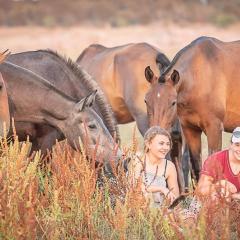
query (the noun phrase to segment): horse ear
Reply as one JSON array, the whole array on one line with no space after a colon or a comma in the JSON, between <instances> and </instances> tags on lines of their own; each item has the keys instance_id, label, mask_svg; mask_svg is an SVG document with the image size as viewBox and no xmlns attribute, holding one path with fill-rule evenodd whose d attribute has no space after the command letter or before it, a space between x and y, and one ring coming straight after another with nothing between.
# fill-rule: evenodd
<instances>
[{"instance_id":1,"label":"horse ear","mask_svg":"<svg viewBox=\"0 0 240 240\"><path fill-rule=\"evenodd\" d=\"M82 99L81 100L77 105L77 108L79 112L83 111L86 107L91 107L95 101L97 90L96 90L90 94Z\"/></svg>"},{"instance_id":2,"label":"horse ear","mask_svg":"<svg viewBox=\"0 0 240 240\"><path fill-rule=\"evenodd\" d=\"M5 52L0 53L0 63L4 61L10 54L9 50L8 49L4 51Z\"/></svg>"},{"instance_id":3,"label":"horse ear","mask_svg":"<svg viewBox=\"0 0 240 240\"><path fill-rule=\"evenodd\" d=\"M172 80L174 85L175 85L179 82L180 78L179 72L178 71L174 69L172 74L171 75L171 80Z\"/></svg>"},{"instance_id":4,"label":"horse ear","mask_svg":"<svg viewBox=\"0 0 240 240\"><path fill-rule=\"evenodd\" d=\"M153 80L154 74L150 67L151 66L147 66L145 69L145 77L146 79L149 83L153 83Z\"/></svg>"}]
</instances>

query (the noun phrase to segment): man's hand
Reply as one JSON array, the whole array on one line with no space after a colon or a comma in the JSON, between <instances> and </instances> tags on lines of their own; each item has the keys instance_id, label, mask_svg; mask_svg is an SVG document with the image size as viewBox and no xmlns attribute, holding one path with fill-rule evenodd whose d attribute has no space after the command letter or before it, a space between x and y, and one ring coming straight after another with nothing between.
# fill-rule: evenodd
<instances>
[{"instance_id":1,"label":"man's hand","mask_svg":"<svg viewBox=\"0 0 240 240\"><path fill-rule=\"evenodd\" d=\"M220 194L225 197L227 197L227 198L232 196L233 194L237 193L237 189L235 185L230 182L226 180L221 180L217 182L216 185L217 188L216 189L217 191L220 190Z\"/></svg>"}]
</instances>

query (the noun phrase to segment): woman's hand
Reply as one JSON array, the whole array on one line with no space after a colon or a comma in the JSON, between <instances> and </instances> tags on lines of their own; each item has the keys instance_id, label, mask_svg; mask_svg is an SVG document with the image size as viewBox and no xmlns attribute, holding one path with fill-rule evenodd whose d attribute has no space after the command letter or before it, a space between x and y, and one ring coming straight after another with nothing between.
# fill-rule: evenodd
<instances>
[{"instance_id":1,"label":"woman's hand","mask_svg":"<svg viewBox=\"0 0 240 240\"><path fill-rule=\"evenodd\" d=\"M163 193L164 196L169 200L170 200L170 205L173 201L173 200L177 199L176 198L175 194L171 191L173 190L169 190L168 188L160 186L150 186L145 189L147 190L145 191L154 193L158 192Z\"/></svg>"},{"instance_id":2,"label":"woman's hand","mask_svg":"<svg viewBox=\"0 0 240 240\"><path fill-rule=\"evenodd\" d=\"M170 205L176 198L176 197L174 193L170 190L167 188L163 188L163 191L162 191L165 197L169 200L170 200Z\"/></svg>"}]
</instances>

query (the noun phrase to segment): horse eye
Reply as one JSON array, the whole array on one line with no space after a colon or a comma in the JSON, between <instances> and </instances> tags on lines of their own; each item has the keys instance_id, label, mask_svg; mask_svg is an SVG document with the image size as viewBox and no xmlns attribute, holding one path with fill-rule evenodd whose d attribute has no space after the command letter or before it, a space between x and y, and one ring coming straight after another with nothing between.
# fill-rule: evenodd
<instances>
[{"instance_id":1,"label":"horse eye","mask_svg":"<svg viewBox=\"0 0 240 240\"><path fill-rule=\"evenodd\" d=\"M146 105L147 103L146 99L145 98L144 101Z\"/></svg>"},{"instance_id":2,"label":"horse eye","mask_svg":"<svg viewBox=\"0 0 240 240\"><path fill-rule=\"evenodd\" d=\"M176 102L177 101L173 101L172 104L172 106L175 106Z\"/></svg>"},{"instance_id":3,"label":"horse eye","mask_svg":"<svg viewBox=\"0 0 240 240\"><path fill-rule=\"evenodd\" d=\"M90 124L87 126L91 129L96 129L98 127L94 124Z\"/></svg>"}]
</instances>

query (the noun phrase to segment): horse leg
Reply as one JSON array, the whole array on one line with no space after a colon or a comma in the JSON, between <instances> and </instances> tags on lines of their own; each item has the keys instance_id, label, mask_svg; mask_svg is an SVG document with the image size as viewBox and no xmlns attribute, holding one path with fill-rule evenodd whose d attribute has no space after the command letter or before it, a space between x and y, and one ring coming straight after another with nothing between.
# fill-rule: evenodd
<instances>
[{"instance_id":1,"label":"horse leg","mask_svg":"<svg viewBox=\"0 0 240 240\"><path fill-rule=\"evenodd\" d=\"M44 134L37 138L38 146L38 147L41 151L43 155L46 155L48 151L52 149L53 145L57 144L56 143L56 140L60 141L60 140L64 139L64 138L63 134L56 129L50 126L43 126L42 129L43 132L44 130Z\"/></svg>"},{"instance_id":2,"label":"horse leg","mask_svg":"<svg viewBox=\"0 0 240 240\"><path fill-rule=\"evenodd\" d=\"M208 155L210 155L215 152L219 150L221 150L222 146L222 137L223 125L221 121L217 120L211 120L211 125L210 123L206 129L206 134L208 142Z\"/></svg>"},{"instance_id":3,"label":"horse leg","mask_svg":"<svg viewBox=\"0 0 240 240\"><path fill-rule=\"evenodd\" d=\"M190 157L191 162L194 173L194 176L197 181L199 180L200 173L201 159L201 135L202 131L200 130L195 129L183 126L182 129L187 143L189 147Z\"/></svg>"},{"instance_id":4,"label":"horse leg","mask_svg":"<svg viewBox=\"0 0 240 240\"><path fill-rule=\"evenodd\" d=\"M171 157L175 164L177 170L178 176L178 181L180 189L182 192L186 190L187 187L188 189L188 182L189 164L189 160L190 156L189 155L189 151L187 146L186 143L179 119L177 119L174 124L172 128L171 133L173 144L172 150L171 153Z\"/></svg>"},{"instance_id":5,"label":"horse leg","mask_svg":"<svg viewBox=\"0 0 240 240\"><path fill-rule=\"evenodd\" d=\"M177 174L178 185L179 185L180 192L183 192L184 190L184 178L182 170L182 143L181 132L176 132L175 130L175 132L171 134L172 140L173 145L170 153L170 157L176 168Z\"/></svg>"},{"instance_id":6,"label":"horse leg","mask_svg":"<svg viewBox=\"0 0 240 240\"><path fill-rule=\"evenodd\" d=\"M182 168L184 179L184 184L185 190L187 190L189 186L189 172L190 168L189 167L189 163L190 155L188 145L185 143L183 143L182 152L183 150L182 159Z\"/></svg>"},{"instance_id":7,"label":"horse leg","mask_svg":"<svg viewBox=\"0 0 240 240\"><path fill-rule=\"evenodd\" d=\"M184 180L184 185L185 189L183 190L187 191L189 186L189 174L190 166L189 168L190 162L189 164L190 155L188 145L186 144L186 140L182 130L182 127L181 130L182 143L181 148L182 146L181 150L182 156L181 160L183 176Z\"/></svg>"},{"instance_id":8,"label":"horse leg","mask_svg":"<svg viewBox=\"0 0 240 240\"><path fill-rule=\"evenodd\" d=\"M26 140L28 136L31 143L32 143L31 152L31 153L35 151L41 150L41 152L44 156L47 152L47 149L51 149L54 144L56 143L56 138L57 140L61 140L64 138L62 134L53 127L48 125L43 125L25 122L15 122L15 126L17 134L19 137L19 141L26 141Z\"/></svg>"}]
</instances>

